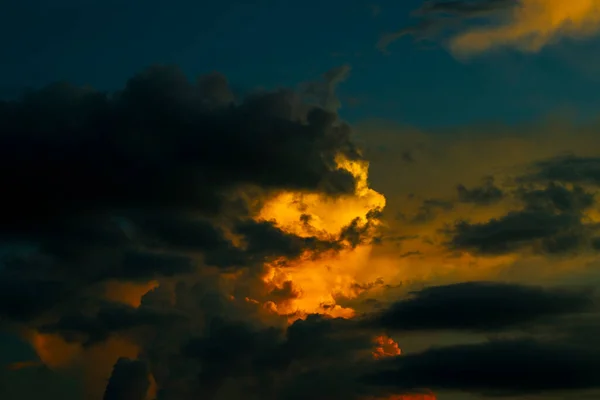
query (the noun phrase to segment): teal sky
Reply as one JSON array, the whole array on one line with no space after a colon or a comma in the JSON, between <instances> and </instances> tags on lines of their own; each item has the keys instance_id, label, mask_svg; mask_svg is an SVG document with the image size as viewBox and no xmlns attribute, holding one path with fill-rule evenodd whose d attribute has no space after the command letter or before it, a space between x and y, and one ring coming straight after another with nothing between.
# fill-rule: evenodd
<instances>
[{"instance_id":1,"label":"teal sky","mask_svg":"<svg viewBox=\"0 0 600 400\"><path fill-rule=\"evenodd\" d=\"M342 112L343 117L352 121L375 118L419 126L443 126L477 122L502 121L506 123L531 120L557 111L570 111L585 117L600 106L597 94L600 84L597 75L599 40L560 41L532 54L503 50L481 55L467 62L456 60L439 41L416 42L408 36L391 44L388 56L377 50L376 43L383 33L395 31L413 23L410 13L419 6L420 1L320 1L293 2L281 0L194 2L178 0L167 2L153 0L124 2L59 0L49 3L39 0L23 0L4 7L0 19L0 45L3 61L0 67L0 92L7 98L27 87L37 87L58 80L90 85L103 90L117 89L135 72L153 63L177 64L191 75L217 70L226 74L235 88L245 91L258 87L290 86L316 77L334 66L349 64L353 68L351 78L340 87L339 93L346 106Z\"/></svg>"}]
</instances>

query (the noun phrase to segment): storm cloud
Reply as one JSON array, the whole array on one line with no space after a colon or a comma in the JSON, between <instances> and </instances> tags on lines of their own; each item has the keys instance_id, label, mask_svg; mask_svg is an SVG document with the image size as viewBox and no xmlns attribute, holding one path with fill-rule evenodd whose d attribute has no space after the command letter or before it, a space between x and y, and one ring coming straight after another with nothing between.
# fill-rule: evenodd
<instances>
[{"instance_id":1,"label":"storm cloud","mask_svg":"<svg viewBox=\"0 0 600 400\"><path fill-rule=\"evenodd\" d=\"M65 296L81 294L87 286L113 279L133 281L175 276L195 271L200 255L206 264L224 268L247 267L276 256L296 257L306 249L327 251L339 247L334 237L329 243L312 238L299 238L265 222L252 221L254 202L283 190L310 192L332 197L355 192L355 177L337 164L337 157L361 161L361 155L350 139L350 127L339 121L335 113L304 103L301 96L285 90L252 94L242 99L235 98L222 74L209 74L191 82L177 67L154 66L129 79L123 91L105 93L60 82L29 93L19 100L0 102L0 185L4 188L0 235L9 248L24 244L31 246L28 255L4 255L2 276L7 302L21 304L21 310L6 310L4 315L27 319L51 307ZM236 247L226 235L226 229L246 239L246 247Z\"/></svg>"},{"instance_id":2,"label":"storm cloud","mask_svg":"<svg viewBox=\"0 0 600 400\"><path fill-rule=\"evenodd\" d=\"M520 339L512 340L491 341L486 343L434 348L421 353L409 355L390 361L384 370L366 377L366 381L372 384L405 390L410 388L429 387L435 389L458 390L491 397L509 396L565 390L596 388L600 386L600 380L595 372L599 366L598 349L565 342L541 341Z\"/></svg>"},{"instance_id":3,"label":"storm cloud","mask_svg":"<svg viewBox=\"0 0 600 400\"><path fill-rule=\"evenodd\" d=\"M402 331L460 330L474 331L497 331L525 326L543 318L586 312L594 307L593 293L587 290L557 289L493 282L469 282L426 288L414 293L408 298L394 304L370 322L386 328Z\"/></svg>"}]
</instances>

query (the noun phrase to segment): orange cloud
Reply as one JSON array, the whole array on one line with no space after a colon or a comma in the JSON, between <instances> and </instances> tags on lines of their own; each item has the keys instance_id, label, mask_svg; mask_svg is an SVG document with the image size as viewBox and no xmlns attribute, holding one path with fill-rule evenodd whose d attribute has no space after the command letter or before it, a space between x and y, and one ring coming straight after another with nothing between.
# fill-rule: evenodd
<instances>
[{"instance_id":1,"label":"orange cloud","mask_svg":"<svg viewBox=\"0 0 600 400\"><path fill-rule=\"evenodd\" d=\"M58 335L48 334L42 334L32 331L25 334L37 354L42 364L51 369L67 371L76 374L82 373L86 393L84 398L92 400L101 400L107 382L110 377L114 365L121 356L133 359L137 358L139 351L138 346L120 338L110 337L107 341L89 348L83 348L80 344L70 343ZM33 366L36 362L14 364L12 368L19 368ZM151 384L150 391L156 391L156 383Z\"/></svg>"},{"instance_id":2,"label":"orange cloud","mask_svg":"<svg viewBox=\"0 0 600 400\"><path fill-rule=\"evenodd\" d=\"M507 19L498 25L490 25L467 30L452 38L450 44L451 49L455 54L464 56L482 52L501 46L511 46L527 52L537 52L548 44L562 37L583 38L600 32L600 0L520 0L520 4L510 13Z\"/></svg>"},{"instance_id":3,"label":"orange cloud","mask_svg":"<svg viewBox=\"0 0 600 400\"><path fill-rule=\"evenodd\" d=\"M85 398L91 400L99 400L101 399L116 362L121 357L136 359L139 353L139 347L131 342L115 337L111 337L107 341L92 347L86 350L82 357L82 364L81 366L83 370L86 395Z\"/></svg>"},{"instance_id":4,"label":"orange cloud","mask_svg":"<svg viewBox=\"0 0 600 400\"><path fill-rule=\"evenodd\" d=\"M282 268L280 261L266 265L267 271L263 279L269 290L281 289L290 282L296 294L293 298L268 303L266 307L270 310L283 315L294 314L294 318L299 318L308 313L319 313L337 317L349 318L354 316L355 312L352 308L342 307L335 300L340 297L353 298L361 292L360 284L387 278L389 274L383 264L381 268L373 268L369 261L371 257L372 247L371 243L362 243L354 247L319 255L307 254L299 260L289 261ZM357 186L354 194L332 199L319 194L286 192L267 201L256 219L272 221L283 231L305 237L313 236L325 240L337 237L344 228L355 222L357 228L362 230L366 236L373 236L381 222L374 217L366 218L370 212L383 209L386 203L385 197L368 186L368 162L351 162L338 158L338 166L352 173L356 178Z\"/></svg>"},{"instance_id":5,"label":"orange cloud","mask_svg":"<svg viewBox=\"0 0 600 400\"><path fill-rule=\"evenodd\" d=\"M397 356L401 354L401 350L397 342L396 342L391 338L385 335L382 335L375 338L375 348L373 352L373 356L375 359L379 359L387 357L392 357Z\"/></svg>"},{"instance_id":6,"label":"orange cloud","mask_svg":"<svg viewBox=\"0 0 600 400\"><path fill-rule=\"evenodd\" d=\"M79 344L69 343L58 335L46 334L41 334L32 330L26 336L42 363L50 369L58 369L67 367L73 364L78 358L82 350Z\"/></svg>"},{"instance_id":7,"label":"orange cloud","mask_svg":"<svg viewBox=\"0 0 600 400\"><path fill-rule=\"evenodd\" d=\"M158 281L153 281L141 283L111 281L106 284L105 293L106 298L109 300L129 305L133 307L139 307L143 296L150 291L158 287L159 285Z\"/></svg>"}]
</instances>

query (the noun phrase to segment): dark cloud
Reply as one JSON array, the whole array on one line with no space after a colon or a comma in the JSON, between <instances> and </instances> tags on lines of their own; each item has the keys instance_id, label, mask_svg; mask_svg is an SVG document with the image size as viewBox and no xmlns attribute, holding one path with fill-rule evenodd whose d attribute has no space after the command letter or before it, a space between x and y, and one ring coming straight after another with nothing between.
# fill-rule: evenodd
<instances>
[{"instance_id":1,"label":"dark cloud","mask_svg":"<svg viewBox=\"0 0 600 400\"><path fill-rule=\"evenodd\" d=\"M553 181L566 183L600 185L600 158L596 157L582 157L571 155L561 156L539 162L534 166L535 172L523 178L524 181Z\"/></svg>"},{"instance_id":2,"label":"dark cloud","mask_svg":"<svg viewBox=\"0 0 600 400\"><path fill-rule=\"evenodd\" d=\"M389 329L412 331L412 330L453 330L494 331L528 325L543 318L573 313L580 313L590 309L593 305L592 293L584 290L550 289L539 287L487 282L471 282L444 286L430 287L413 293L411 297L394 304L370 322Z\"/></svg>"},{"instance_id":3,"label":"dark cloud","mask_svg":"<svg viewBox=\"0 0 600 400\"><path fill-rule=\"evenodd\" d=\"M341 66L332 68L323 75L321 81L314 81L305 83L303 91L308 98L325 109L335 112L341 107L341 102L336 93L336 87L341 83L347 79L350 74L351 68L349 65L343 65Z\"/></svg>"},{"instance_id":4,"label":"dark cloud","mask_svg":"<svg viewBox=\"0 0 600 400\"><path fill-rule=\"evenodd\" d=\"M4 276L0 275L0 315L3 319L7 319L19 321L26 321L52 309L56 305L62 302L69 300L77 290L72 284L55 279L49 279L32 277L28 278L24 277Z\"/></svg>"},{"instance_id":5,"label":"dark cloud","mask_svg":"<svg viewBox=\"0 0 600 400\"><path fill-rule=\"evenodd\" d=\"M193 271L193 265L191 260L184 256L145 252L135 252L131 251L123 254L121 262L117 263L118 269L106 271L105 279L117 278L116 279L130 280L154 278L158 276L162 276L166 277L189 273Z\"/></svg>"},{"instance_id":6,"label":"dark cloud","mask_svg":"<svg viewBox=\"0 0 600 400\"><path fill-rule=\"evenodd\" d=\"M357 378L386 368L415 371L390 380L386 373L375 374L378 386L392 385L396 394L424 387L486 391L501 388L500 378L494 377L507 358L496 347L509 351L523 350L526 355L545 357L546 346L559 349L549 357L565 358L566 364L547 373L562 372L555 388L567 387L573 372L582 376L572 387L587 387L586 369L560 353L569 343L499 344L437 350L380 361L373 360L374 338L384 331L456 329L492 333L515 327L543 326L573 338L576 331L559 331L553 319L586 311L592 302L588 292L485 283L475 283L428 288L390 307L373 299L356 298L377 313L349 320L318 315L278 315L268 308L299 297L302 291L289 276L273 284L265 284L264 262L276 262L286 273L284 259L323 255L377 241L373 234L382 210L372 210L330 237L291 234L279 228L275 222L254 220L256 207L281 191L290 190L333 197L355 192L356 180L334 162L339 154L358 161L362 155L350 139L350 130L333 112L339 105L333 88L349 74L346 66L326 72L321 82L306 85L298 94L286 91L256 93L243 99L235 97L223 75L211 74L191 82L177 69L156 66L132 78L121 92L107 94L60 84L29 93L19 101L0 103L0 180L6 205L0 212L0 238L3 242L0 276L0 317L5 323L59 337L88 351L101 349L114 337L136 345L140 359L116 361L103 399L143 399L154 380L159 390L156 400L229 399L363 399L386 391ZM459 224L451 233L453 247L484 252L501 252L538 241L541 246L566 249L591 238L581 214L594 203L593 195L582 188L556 183L541 187L540 180L524 183L517 195L524 209L484 224ZM161 285L144 295L138 308L103 300L110 284L143 284L155 279ZM489 180L479 187L458 189L460 202L491 205L505 194ZM454 206L449 200L425 199L413 222L425 222ZM505 371L508 391L544 390L535 376L529 387L517 382L516 373ZM380 279L350 286L358 293L393 288ZM459 365L463 354L465 369L451 370L452 382L434 364L440 359ZM480 384L467 381L466 371L483 362ZM582 325L578 338L592 342L593 329ZM418 236L389 236L378 241L402 241ZM312 216L304 213L298 222L310 229ZM414 162L411 154L402 154L403 162ZM418 256L420 252L406 252L403 257ZM289 318L304 317L290 324Z\"/></svg>"},{"instance_id":7,"label":"dark cloud","mask_svg":"<svg viewBox=\"0 0 600 400\"><path fill-rule=\"evenodd\" d=\"M516 0L426 0L421 7L414 11L413 16L419 21L411 26L405 27L395 32L387 33L381 36L377 45L381 51L386 52L390 44L405 36L411 36L418 40L430 39L458 29L466 23L473 23L482 18L498 18L518 4Z\"/></svg>"},{"instance_id":8,"label":"dark cloud","mask_svg":"<svg viewBox=\"0 0 600 400\"><path fill-rule=\"evenodd\" d=\"M298 320L287 329L286 335L285 352L293 359L318 359L321 363L330 362L338 363L355 359L357 352L368 351L372 348L372 333L359 330L355 321L338 318L325 317L314 314L309 316L304 320Z\"/></svg>"},{"instance_id":9,"label":"dark cloud","mask_svg":"<svg viewBox=\"0 0 600 400\"><path fill-rule=\"evenodd\" d=\"M453 390L480 394L487 396L513 396L553 391L595 388L600 387L600 379L596 372L600 366L600 353L597 348L589 348L584 345L557 341L538 341L530 339L492 341L486 343L434 348L421 353L404 355L383 364L383 371L368 376L366 380L372 384L390 387L396 390L406 390L412 388L430 387L434 390Z\"/></svg>"},{"instance_id":10,"label":"dark cloud","mask_svg":"<svg viewBox=\"0 0 600 400\"><path fill-rule=\"evenodd\" d=\"M322 106L305 104L306 95L284 90L258 93L236 99L223 75L213 73L191 81L176 67L156 66L131 77L123 90L111 94L60 83L29 92L17 101L0 101L0 186L8 189L3 192L4 207L0 211L0 237L8 251L24 243L32 248L26 256L4 256L0 279L7 287L3 294L7 301L18 301L20 306L2 311L4 316L24 320L51 309L59 302L83 293L88 287L112 279L135 281L177 276L197 271L199 264L228 268L252 267L269 258L298 256L306 250L325 251L340 248L338 237L329 242L286 234L268 222L258 223L251 220L254 204L281 190L316 192L332 197L355 192L355 179L350 173L337 167L336 158L341 155L352 161L362 157L350 138L350 128ZM350 69L343 67L325 73L322 90L312 93L331 103L335 85L344 79ZM245 249L233 244L227 233L235 232L246 245Z\"/></svg>"},{"instance_id":11,"label":"dark cloud","mask_svg":"<svg viewBox=\"0 0 600 400\"><path fill-rule=\"evenodd\" d=\"M595 197L593 193L588 192L584 189L578 186L569 189L564 186L552 182L542 189L520 189L518 195L525 204L528 209L533 210L546 210L556 212L564 213L568 212L572 213L576 213L587 209L594 205L595 201Z\"/></svg>"},{"instance_id":12,"label":"dark cloud","mask_svg":"<svg viewBox=\"0 0 600 400\"><path fill-rule=\"evenodd\" d=\"M407 251L409 252L402 253L400 256L400 258L404 258L416 256L420 256L424 254L420 251Z\"/></svg>"},{"instance_id":13,"label":"dark cloud","mask_svg":"<svg viewBox=\"0 0 600 400\"><path fill-rule=\"evenodd\" d=\"M60 218L101 214L108 211L138 209L167 209L207 211L218 211L224 189L241 184L254 184L264 188L287 188L325 191L333 194L353 191L353 177L348 173L336 168L335 157L339 152L354 160L359 156L349 138L350 129L345 124L336 124L336 115L319 108L310 108L306 115L298 115L294 94L284 91L254 95L240 102L221 103L222 77L215 75L192 84L177 68L154 67L129 80L124 90L110 95L63 84L51 86L30 94L17 102L2 102L0 106L3 133L0 137L2 186L11 188L5 195L2 231L7 234L37 230ZM218 85L210 86L209 79L218 81Z\"/></svg>"},{"instance_id":14,"label":"dark cloud","mask_svg":"<svg viewBox=\"0 0 600 400\"><path fill-rule=\"evenodd\" d=\"M440 211L449 211L453 209L455 204L450 201L439 199L425 199L421 204L415 215L409 216L402 213L399 213L396 219L402 220L412 224L423 224L434 220L438 215Z\"/></svg>"},{"instance_id":15,"label":"dark cloud","mask_svg":"<svg viewBox=\"0 0 600 400\"><path fill-rule=\"evenodd\" d=\"M172 325L186 322L189 316L178 313L173 310L162 310L144 306L136 308L120 304L109 304L103 306L90 316L81 312L61 316L59 320L53 323L40 326L39 331L46 333L56 333L71 341L76 341L88 345L105 340L111 335L138 328L149 327L155 329L166 324Z\"/></svg>"},{"instance_id":16,"label":"dark cloud","mask_svg":"<svg viewBox=\"0 0 600 400\"><path fill-rule=\"evenodd\" d=\"M236 226L236 231L247 238L246 252L250 257L255 256L259 256L263 259L268 256L277 257L284 256L288 258L295 258L301 255L305 250L311 250L317 252L341 248L335 240L329 241L321 240L315 237L301 237L283 232L283 231L275 226L273 222L248 220L241 223Z\"/></svg>"},{"instance_id":17,"label":"dark cloud","mask_svg":"<svg viewBox=\"0 0 600 400\"><path fill-rule=\"evenodd\" d=\"M148 391L150 387L149 374L148 366L143 361L137 360L131 360L124 358L120 358L115 365L104 394L103 400L145 400Z\"/></svg>"},{"instance_id":18,"label":"dark cloud","mask_svg":"<svg viewBox=\"0 0 600 400\"><path fill-rule=\"evenodd\" d=\"M263 376L275 368L285 367L287 360L278 358L280 354L277 349L281 332L272 328L260 330L254 330L245 325L237 323L229 323L216 319L211 322L208 333L204 337L191 340L182 350L185 355L197 361L201 368L197 379L198 391L203 394L203 398L213 398L220 388L228 379L245 377L249 375L255 375ZM253 391L259 390L268 392L268 388L257 388L247 388Z\"/></svg>"},{"instance_id":19,"label":"dark cloud","mask_svg":"<svg viewBox=\"0 0 600 400\"><path fill-rule=\"evenodd\" d=\"M521 187L516 194L524 205L523 209L511 211L504 216L480 223L472 223L461 220L446 232L452 235L448 245L454 249L471 251L486 254L500 254L514 251L529 247L536 251L559 254L571 252L589 245L591 235L596 229L595 225L586 223L582 212L594 205L594 195L577 186L570 188L552 182L544 188Z\"/></svg>"},{"instance_id":20,"label":"dark cloud","mask_svg":"<svg viewBox=\"0 0 600 400\"><path fill-rule=\"evenodd\" d=\"M360 380L360 375L352 366L348 366L333 368L315 368L301 372L296 375L294 380L290 382L284 387L279 395L281 400L302 400L308 398L319 400L359 400L372 398L373 389L367 388Z\"/></svg>"},{"instance_id":21,"label":"dark cloud","mask_svg":"<svg viewBox=\"0 0 600 400\"><path fill-rule=\"evenodd\" d=\"M170 324L161 329L165 335L160 341L145 345L158 385L164 390L159 399L205 398L210 399L245 398L318 399L359 399L378 394L415 392L423 388L458 390L487 394L510 394L593 387L598 381L590 381L598 362L593 340L580 341L583 330L592 338L596 323L590 326L580 323L571 330L565 332L555 318L573 315L585 315L591 304L591 293L568 289L547 289L516 285L477 282L427 289L415 294L414 300L402 302L378 315L377 324L365 324L361 321L330 318L318 315L310 315L286 328L265 327L229 318L226 308L198 291L190 292L189 300L198 303L190 309L205 310L209 313L195 318L208 322L202 329L183 334ZM456 329L492 332L521 325L540 327L547 333L567 335L565 340L539 341L524 339L443 348L376 361L371 356L374 335L382 329ZM542 376L557 377L554 383L543 382ZM577 341L591 345L588 349L578 348ZM382 323L382 315L387 315L387 324ZM177 331L177 336L169 335L168 330ZM180 291L176 303L183 298ZM175 347L163 353L170 346Z\"/></svg>"},{"instance_id":22,"label":"dark cloud","mask_svg":"<svg viewBox=\"0 0 600 400\"><path fill-rule=\"evenodd\" d=\"M168 370L178 371L177 364L186 366L186 370L177 375L158 380L161 387L171 388L171 395L186 393L184 398L222 398L224 392L234 387L246 396L253 398L297 398L300 389L304 396L319 396L312 386L299 385L305 372L333 377L326 369L354 362L361 358L369 357L373 339L369 333L357 330L354 322L341 319L333 319L317 315L310 315L304 320L298 320L286 329L255 327L249 324L218 318L211 319L205 331L201 334L190 338L175 358L161 358L162 364L169 363ZM186 379L187 383L179 389L176 380Z\"/></svg>"},{"instance_id":23,"label":"dark cloud","mask_svg":"<svg viewBox=\"0 0 600 400\"><path fill-rule=\"evenodd\" d=\"M360 245L367 243L380 243L383 241L383 237L377 236L373 237L373 233L377 225L377 221L382 217L382 211L379 209L373 209L367 213L364 219L359 217L352 220L350 224L343 228L339 236L340 242L348 244L351 248L355 248Z\"/></svg>"},{"instance_id":24,"label":"dark cloud","mask_svg":"<svg viewBox=\"0 0 600 400\"><path fill-rule=\"evenodd\" d=\"M285 281L282 286L274 289L269 292L268 297L273 301L283 301L299 297L300 293L294 286L292 281Z\"/></svg>"},{"instance_id":25,"label":"dark cloud","mask_svg":"<svg viewBox=\"0 0 600 400\"><path fill-rule=\"evenodd\" d=\"M577 228L581 227L580 220L577 216L563 214L555 215L541 211L525 210L523 211L513 211L502 217L482 223L471 223L464 221L458 222L451 230L452 238L449 244L453 249L466 250L486 254L501 254L515 251L530 245L535 242L543 242L548 246L545 250L552 250L551 241L561 236L561 234L580 239L579 231L570 232L572 228ZM578 244L581 240L575 240L573 244ZM573 248L569 246L565 250Z\"/></svg>"},{"instance_id":26,"label":"dark cloud","mask_svg":"<svg viewBox=\"0 0 600 400\"><path fill-rule=\"evenodd\" d=\"M483 185L469 189L462 184L457 186L458 200L463 203L469 203L479 205L490 205L499 202L504 196L504 191L495 185L493 177L489 177L484 180Z\"/></svg>"}]
</instances>

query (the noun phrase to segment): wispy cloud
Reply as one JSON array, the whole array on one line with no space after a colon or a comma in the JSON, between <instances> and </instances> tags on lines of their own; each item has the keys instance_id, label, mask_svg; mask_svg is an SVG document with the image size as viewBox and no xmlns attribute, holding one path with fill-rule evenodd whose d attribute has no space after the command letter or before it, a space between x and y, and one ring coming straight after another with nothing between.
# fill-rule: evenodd
<instances>
[{"instance_id":1,"label":"wispy cloud","mask_svg":"<svg viewBox=\"0 0 600 400\"><path fill-rule=\"evenodd\" d=\"M579 38L589 37L600 31L600 0L453 0L447 1L435 0L427 2L413 14L420 20L417 24L383 36L380 40L378 47L384 50L394 41L406 35L412 35L418 39L439 37L449 35L448 46L452 53L459 57L468 57L500 47L510 47L526 52L536 52L551 43L564 37Z\"/></svg>"}]
</instances>

